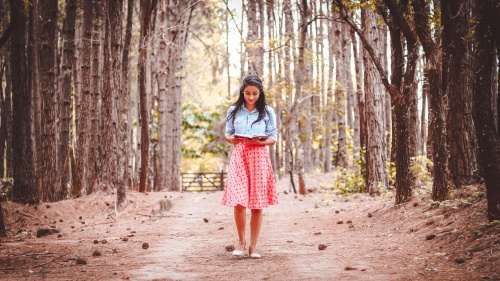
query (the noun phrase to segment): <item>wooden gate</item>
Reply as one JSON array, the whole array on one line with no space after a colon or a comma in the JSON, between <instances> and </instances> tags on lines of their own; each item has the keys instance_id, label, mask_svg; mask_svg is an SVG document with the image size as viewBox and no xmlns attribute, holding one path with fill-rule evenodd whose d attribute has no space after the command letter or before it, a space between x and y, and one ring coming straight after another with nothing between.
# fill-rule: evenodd
<instances>
[{"instance_id":1,"label":"wooden gate","mask_svg":"<svg viewBox=\"0 0 500 281\"><path fill-rule=\"evenodd\" d=\"M223 190L225 182L226 177L226 173L222 172L218 173L181 173L182 177L182 191L191 191L195 192L206 191L212 191Z\"/></svg>"}]
</instances>

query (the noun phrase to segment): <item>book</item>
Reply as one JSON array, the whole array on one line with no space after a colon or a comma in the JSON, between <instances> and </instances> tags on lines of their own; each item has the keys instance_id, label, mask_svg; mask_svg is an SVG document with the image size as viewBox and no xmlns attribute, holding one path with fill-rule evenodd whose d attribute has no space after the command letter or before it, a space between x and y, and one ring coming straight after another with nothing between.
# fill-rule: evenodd
<instances>
[{"instance_id":1,"label":"book","mask_svg":"<svg viewBox=\"0 0 500 281\"><path fill-rule=\"evenodd\" d=\"M234 133L236 134L232 135L236 138L245 138L251 140L255 139L264 140L268 138L268 136L264 134L254 134L250 135Z\"/></svg>"}]
</instances>

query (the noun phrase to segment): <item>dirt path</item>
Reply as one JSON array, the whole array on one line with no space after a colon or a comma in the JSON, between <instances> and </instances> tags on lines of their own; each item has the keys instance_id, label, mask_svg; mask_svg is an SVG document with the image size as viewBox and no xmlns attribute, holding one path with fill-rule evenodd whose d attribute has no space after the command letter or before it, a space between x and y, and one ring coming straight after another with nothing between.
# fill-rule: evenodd
<instances>
[{"instance_id":1,"label":"dirt path","mask_svg":"<svg viewBox=\"0 0 500 281\"><path fill-rule=\"evenodd\" d=\"M0 272L8 280L97 280L349 280L499 280L494 268L498 268L498 259L492 260L490 269L478 270L483 264L474 265L474 259L469 258L463 263L456 263L456 254L440 246L438 239L453 230L453 219L440 213L422 215L423 202L409 204L405 207L395 208L389 199L368 197L362 194L346 198L337 198L331 195L312 193L305 196L284 193L288 184L280 183L280 204L265 209L259 247L263 259L235 258L225 248L238 242L231 209L220 204L222 193L172 193L162 192L149 194L129 193L130 204L117 220L112 219L112 195L97 195L81 199L41 205L35 210L29 206L19 211L28 218L47 206L37 226L53 224L61 230L59 238L55 234L40 238L31 238L21 232L0 244ZM164 217L151 218L147 216L155 202L167 196L175 205ZM431 230L439 237L431 241L426 239ZM86 261L85 265L77 265L77 258ZM319 243L327 245L326 249L318 250ZM144 243L148 243L148 249L143 249ZM25 225L33 222L26 218ZM20 228L21 224L12 224Z\"/></svg>"}]
</instances>

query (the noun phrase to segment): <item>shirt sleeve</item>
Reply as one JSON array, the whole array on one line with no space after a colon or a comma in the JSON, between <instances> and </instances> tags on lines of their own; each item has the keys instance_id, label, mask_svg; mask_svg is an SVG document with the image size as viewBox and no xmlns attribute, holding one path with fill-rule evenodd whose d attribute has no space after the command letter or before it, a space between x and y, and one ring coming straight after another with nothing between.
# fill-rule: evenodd
<instances>
[{"instance_id":1,"label":"shirt sleeve","mask_svg":"<svg viewBox=\"0 0 500 281\"><path fill-rule=\"evenodd\" d=\"M226 127L225 134L228 135L232 135L235 133L234 122L233 123L234 116L233 119L229 120L228 117L235 108L235 106L230 106L227 112L226 119Z\"/></svg>"},{"instance_id":2,"label":"shirt sleeve","mask_svg":"<svg viewBox=\"0 0 500 281\"><path fill-rule=\"evenodd\" d=\"M273 108L269 106L267 107L267 111L269 115L269 120L267 124L266 125L266 129L265 134L270 138L277 142L277 138L278 134L277 131L276 118L276 114Z\"/></svg>"}]
</instances>

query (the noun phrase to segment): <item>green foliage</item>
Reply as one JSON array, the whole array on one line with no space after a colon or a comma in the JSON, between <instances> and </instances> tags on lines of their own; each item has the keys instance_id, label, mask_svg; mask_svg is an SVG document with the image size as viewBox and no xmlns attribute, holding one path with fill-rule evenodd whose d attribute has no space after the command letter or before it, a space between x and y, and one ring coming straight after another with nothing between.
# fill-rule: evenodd
<instances>
[{"instance_id":1,"label":"green foliage","mask_svg":"<svg viewBox=\"0 0 500 281\"><path fill-rule=\"evenodd\" d=\"M433 163L427 157L422 155L419 155L415 157L411 157L410 162L410 170L415 180L415 185L414 192L417 194L422 194L428 192L432 189L432 177L427 167L433 167Z\"/></svg>"},{"instance_id":2,"label":"green foliage","mask_svg":"<svg viewBox=\"0 0 500 281\"><path fill-rule=\"evenodd\" d=\"M183 142L182 147L183 163L182 172L192 171L196 172L201 170L218 171L222 169L223 161L221 158L227 158L231 148L224 140L224 135L225 125L223 116L225 116L223 109L227 108L226 104L219 106L216 110L209 111L202 108L197 104L193 102L183 106L182 115L183 115L182 124L183 129L182 134ZM226 103L224 100L220 103Z\"/></svg>"},{"instance_id":3,"label":"green foliage","mask_svg":"<svg viewBox=\"0 0 500 281\"><path fill-rule=\"evenodd\" d=\"M12 190L14 178L4 178L0 180L0 202L7 201L11 199L12 195Z\"/></svg>"},{"instance_id":4,"label":"green foliage","mask_svg":"<svg viewBox=\"0 0 500 281\"><path fill-rule=\"evenodd\" d=\"M396 177L396 169L395 162L387 161L386 162L386 167L388 175L388 184L389 186L394 188L395 187Z\"/></svg>"},{"instance_id":5,"label":"green foliage","mask_svg":"<svg viewBox=\"0 0 500 281\"><path fill-rule=\"evenodd\" d=\"M365 188L365 180L363 176L357 171L353 169L348 169L339 167L334 173L334 179L333 183L332 188L340 190L344 195L349 194L356 193L360 193L364 192Z\"/></svg>"},{"instance_id":6,"label":"green foliage","mask_svg":"<svg viewBox=\"0 0 500 281\"><path fill-rule=\"evenodd\" d=\"M493 227L497 225L500 225L500 220L494 220L490 222L487 224L482 225L485 227Z\"/></svg>"}]
</instances>

